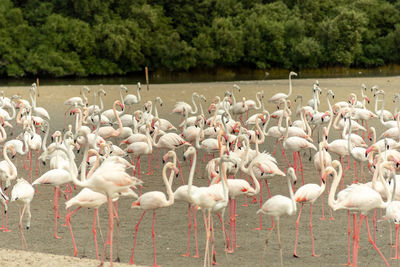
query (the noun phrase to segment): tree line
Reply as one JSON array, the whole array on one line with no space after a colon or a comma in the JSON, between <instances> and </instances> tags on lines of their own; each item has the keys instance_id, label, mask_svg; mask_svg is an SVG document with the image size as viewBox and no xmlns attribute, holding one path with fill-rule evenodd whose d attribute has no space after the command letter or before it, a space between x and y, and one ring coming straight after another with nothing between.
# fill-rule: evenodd
<instances>
[{"instance_id":1,"label":"tree line","mask_svg":"<svg viewBox=\"0 0 400 267\"><path fill-rule=\"evenodd\" d=\"M350 67L373 67L400 62L400 1L370 0L289 0L273 1L251 0L134 0L0 0L0 77L23 77L46 76L50 77L123 75L143 70L146 65L151 70L186 71L202 69L207 70L220 67L258 69L283 68L298 70L304 68L315 68L341 66Z\"/></svg>"}]
</instances>

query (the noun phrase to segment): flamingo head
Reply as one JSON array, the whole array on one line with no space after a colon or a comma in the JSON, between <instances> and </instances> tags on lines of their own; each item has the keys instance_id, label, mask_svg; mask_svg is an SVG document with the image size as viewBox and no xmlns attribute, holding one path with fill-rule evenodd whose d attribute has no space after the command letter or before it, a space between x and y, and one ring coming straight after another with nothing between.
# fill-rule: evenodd
<instances>
[{"instance_id":1,"label":"flamingo head","mask_svg":"<svg viewBox=\"0 0 400 267\"><path fill-rule=\"evenodd\" d=\"M216 108L216 104L214 103L212 103L208 109L209 114L211 114L212 110L214 110Z\"/></svg>"},{"instance_id":2,"label":"flamingo head","mask_svg":"<svg viewBox=\"0 0 400 267\"><path fill-rule=\"evenodd\" d=\"M117 100L117 105L120 106L121 110L124 110L124 106L122 102L121 104L121 101Z\"/></svg>"},{"instance_id":3,"label":"flamingo head","mask_svg":"<svg viewBox=\"0 0 400 267\"><path fill-rule=\"evenodd\" d=\"M191 155L195 153L196 153L196 149L192 146L190 146L186 151L183 156L184 161L186 161L187 158Z\"/></svg>"}]
</instances>

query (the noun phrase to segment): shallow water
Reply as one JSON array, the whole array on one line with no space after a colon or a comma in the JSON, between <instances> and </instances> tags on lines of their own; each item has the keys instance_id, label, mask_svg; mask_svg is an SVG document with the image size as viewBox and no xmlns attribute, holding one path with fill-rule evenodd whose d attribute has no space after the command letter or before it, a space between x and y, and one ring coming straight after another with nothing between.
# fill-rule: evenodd
<instances>
[{"instance_id":1,"label":"shallow water","mask_svg":"<svg viewBox=\"0 0 400 267\"><path fill-rule=\"evenodd\" d=\"M325 206L327 202L327 193L323 197L327 220L321 221L321 200L316 201L313 207L313 226L316 251L322 257L316 258L311 256L311 243L308 224L309 218L309 205L304 206L300 226L298 254L302 257L294 259L293 252L297 216L282 217L280 223L284 262L287 266L337 266L347 261L347 214L343 211L334 212L335 221L329 220L329 209ZM256 91L264 90L265 98L265 108L272 112L276 106L268 104L266 100L277 92L288 92L288 80L269 80L267 81L256 81L171 84L151 84L149 92L142 86L142 102L134 108L139 109L146 100L154 100L156 96L160 96L164 103L162 107L157 107L160 117L166 118L176 125L180 122L180 117L170 113L176 101L185 101L190 103L192 91L207 96L207 103L203 106L205 113L214 96L221 96L236 83L242 88L240 93L235 92L236 99L240 102L243 97L255 100ZM187 205L177 202L172 207L156 210L156 235L157 263L166 266L202 266L204 253L205 236L201 212L197 212L200 259L181 257L186 251L187 229ZM32 203L32 216L31 229L24 231L30 250L66 255L72 255L72 244L68 228L63 226L64 220L64 198L60 200L61 217L59 221L59 233L63 239L54 239L53 186L38 186L38 191ZM227 257L231 266L253 266L259 264L268 230L257 231L252 229L258 226L258 204L253 204L249 198L249 207L243 207L244 199L239 197L237 206L238 248ZM400 86L400 77L384 77L380 78L319 79L320 86L323 90L320 110L327 110L326 91L331 88L335 93L335 101L346 100L349 93L354 92L360 97L361 84L365 83L369 87L377 85L386 92L385 109L393 111L394 106L391 99ZM37 105L46 108L50 113L52 130L62 129L64 112L66 108L62 103L69 97L78 96L81 86L40 86ZM121 223L120 253L122 262L129 262L134 236L134 228L142 212L130 209L131 199L121 199L118 206ZM78 256L81 256L86 242L86 257L95 257L91 228L93 211L80 210L71 220L78 247ZM147 213L140 226L135 255L135 263L147 265L152 264L151 212ZM18 227L18 209L16 203L10 203L8 216L10 233L1 233L2 247L21 248ZM368 242L364 223L360 239L359 266L383 266L383 261ZM382 221L377 210L378 219L376 236L377 244L392 265L398 265L398 261L390 261L390 252L388 223ZM292 100L295 95L302 94L305 103L311 96L313 79L298 79L294 78ZM162 182L161 167L155 169L154 174L150 176L142 175L145 183L143 191L159 190L165 192L165 188ZM280 266L276 233L273 234L268 245L265 264L269 266ZM111 108L113 101L119 97L118 89L120 85L90 85L92 91L102 88L106 91L105 108ZM286 181L283 177L275 177L268 180L272 195L279 194L288 196ZM223 266L228 266L223 251L223 241L217 217L215 217L217 260ZM305 183L319 182L317 173L307 157L303 157ZM29 87L1 87L7 96L19 93L28 100ZM106 238L107 212L103 206L100 211L103 234ZM195 175L195 184L200 185L208 184L201 171ZM260 149L272 152L274 140L268 140ZM367 126L376 126L378 137L383 130L377 119ZM272 222L267 216L263 216L263 228L269 228ZM18 160L18 171L20 176L26 177L27 173ZM346 184L351 183L353 167L346 174ZM136 94L136 84L128 84L129 93ZM142 171L146 172L147 160L142 158ZM277 159L283 170L282 159L278 150ZM183 176L188 178L188 167L183 167ZM180 185L180 178L174 180L174 189ZM14 130L14 136L22 129L18 125ZM206 165L198 159L200 171ZM194 253L193 235L191 241L191 254ZM368 90L366 94L373 100L373 94ZM339 135L333 132L330 141ZM369 103L368 108L373 109L375 103ZM302 184L300 177L296 189ZM263 186L264 197L268 194ZM41 173L48 169L42 166ZM68 117L69 123L73 123L72 118ZM98 235L100 251L102 246ZM89 101L90 105L93 101L91 95ZM271 120L271 125L277 123ZM200 151L199 158L203 155Z\"/></svg>"}]
</instances>

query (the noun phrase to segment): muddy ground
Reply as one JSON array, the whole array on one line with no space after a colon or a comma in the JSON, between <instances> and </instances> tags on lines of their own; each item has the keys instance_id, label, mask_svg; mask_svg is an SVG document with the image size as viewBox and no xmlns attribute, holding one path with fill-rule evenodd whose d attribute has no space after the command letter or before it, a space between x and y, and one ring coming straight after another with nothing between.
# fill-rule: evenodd
<instances>
[{"instance_id":1,"label":"muddy ground","mask_svg":"<svg viewBox=\"0 0 400 267\"><path fill-rule=\"evenodd\" d=\"M311 257L311 243L308 224L309 218L309 206L305 206L300 224L299 244L298 251L300 258L293 258L293 251L297 216L282 217L280 226L284 260L284 264L290 266L339 266L347 261L347 214L343 211L333 212L335 220L329 220L329 207L324 206L326 220L320 220L322 213L320 199L313 206L313 226L317 257ZM187 205L176 202L173 206L156 211L156 237L157 263L166 266L202 266L205 243L205 233L201 221L201 211L197 211L200 258L186 257L180 255L186 252L187 228ZM68 227L63 226L65 201L62 197L60 203L62 215L58 225L58 232L62 239L54 239L53 186L42 185L37 187L37 192L32 203L32 217L31 228L24 231L30 251L72 256L73 248ZM256 212L260 206L249 199L247 207L242 206L245 198L238 198L237 205L238 248L225 259L222 234L216 217L216 237L217 261L223 266L248 266L259 265L266 235L271 224L270 218L263 216L263 230L253 230L259 225L259 218ZM206 110L215 95L223 96L224 91L232 87L235 82L220 82L222 83L170 84L150 85L149 92L143 85L142 92L142 103L160 96L165 104L157 109L160 115L177 125L181 117L170 113L176 101L190 101L192 91L207 96ZM386 92L386 102L385 109L393 110L392 96L400 87L400 77L385 77L381 78L319 79L323 93L321 97L321 110L327 109L326 100L326 89L331 89L336 93L335 101L345 100L351 91L360 96L361 83L365 83L369 88L373 85L377 85ZM78 96L82 86L40 86L37 105L46 108L50 113L52 131L63 128L64 100L72 96ZM10 259L7 251L0 251L0 261L7 266L27 265L26 261L19 264L18 260L27 258L33 262L38 261L33 257L23 255L18 226L18 207L16 203L9 203L8 226L11 232L2 232L0 247L18 250L16 258ZM120 253L122 262L129 263L133 242L135 226L141 214L140 210L130 210L131 199L120 199L118 204L121 223ZM93 210L82 209L72 217L72 224L78 247L78 257L82 257L85 250L85 257L96 258L91 229ZM269 80L237 82L243 90L235 95L239 101L243 97L254 100L256 91L264 90L266 99L280 91L288 93L288 80ZM143 219L137 240L135 263L142 265L151 265L153 254L151 234L152 215L148 213ZM389 260L393 253L390 244L388 223L380 217L381 212L377 210L376 243L392 266L399 265L400 260ZM366 230L364 223L360 239L360 247L358 260L359 266L384 266L383 261L368 242ZM147 159L142 159L144 184L143 192L154 190L166 192L161 177L161 167L154 169L154 175L146 176ZM305 101L311 98L312 84L315 80L295 78L293 82L293 95L302 94ZM279 266L279 252L276 234L272 234L266 254L265 266ZM118 89L119 85L108 86L98 85L89 85L93 92L102 87L107 93L104 106L110 109L114 100L119 98ZM286 179L278 176L268 180L272 195L280 194L288 196ZM308 154L303 156L305 183L318 183L319 179L316 171L308 158ZM29 99L29 87L3 87L6 97L17 93L21 94L25 99ZM199 186L208 184L202 176L205 163L198 160L200 171L196 173L194 183ZM107 228L107 212L105 206L100 209L101 226L105 237ZM261 149L272 152L274 140L268 138ZM28 174L18 159L18 176L26 178ZM379 125L379 120L375 120L370 125L376 126L378 136L384 130ZM353 167L346 174L346 184L350 183L353 175ZM129 93L136 94L136 85L128 84ZM16 126L10 139L20 132L21 126ZM271 112L276 108L265 101L266 108ZM283 162L278 150L277 159L283 170ZM184 177L188 177L188 168L184 164L183 171ZM193 235L191 241L191 255L194 255ZM180 179L175 179L174 188L180 185ZM41 173L47 171L48 166L41 166ZM60 262L60 260L48 257L48 261ZM367 90L367 95L374 101L372 93ZM375 103L369 103L368 108L373 109ZM322 198L327 204L327 193ZM301 177L295 188L302 184ZM268 194L263 186L264 197ZM372 213L369 219L372 228ZM91 95L89 101L90 105L93 100ZM74 121L69 117L69 124ZM141 104L134 109L142 108ZM271 121L272 126L277 121ZM334 132L333 137L339 136ZM103 245L99 242L100 250Z\"/></svg>"}]
</instances>

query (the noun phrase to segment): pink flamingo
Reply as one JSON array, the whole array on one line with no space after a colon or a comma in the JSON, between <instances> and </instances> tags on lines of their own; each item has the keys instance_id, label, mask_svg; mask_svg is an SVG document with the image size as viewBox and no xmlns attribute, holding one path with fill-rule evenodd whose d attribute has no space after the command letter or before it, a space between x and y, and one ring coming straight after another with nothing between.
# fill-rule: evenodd
<instances>
[{"instance_id":1,"label":"pink flamingo","mask_svg":"<svg viewBox=\"0 0 400 267\"><path fill-rule=\"evenodd\" d=\"M23 248L28 249L28 248L23 232L22 222L25 211L26 211L28 218L27 216L27 221L26 228L29 229L30 227L31 217L30 204L34 196L34 189L31 184L26 181L26 180L22 178L18 178L16 183L13 188L11 192L11 201L16 201L23 204L23 206L22 211L20 208L20 214L19 227L21 235L22 244Z\"/></svg>"},{"instance_id":2,"label":"pink flamingo","mask_svg":"<svg viewBox=\"0 0 400 267\"><path fill-rule=\"evenodd\" d=\"M280 195L276 195L269 199L263 204L262 208L257 211L257 214L262 213L274 217L277 225L277 231L278 241L280 252L281 267L283 265L283 259L281 243L280 238L280 217L284 215L288 215L290 216L296 213L296 209L297 210L291 183L290 179L292 179L294 183L297 181L294 169L290 167L287 172L287 179L290 198ZM264 251L262 257L262 261L261 265L263 265L264 258L267 247L268 242L271 235L275 227L274 225L268 234L265 242Z\"/></svg>"},{"instance_id":3,"label":"pink flamingo","mask_svg":"<svg viewBox=\"0 0 400 267\"><path fill-rule=\"evenodd\" d=\"M315 183L306 184L297 189L294 196L296 202L301 203L301 207L299 213L296 223L296 236L294 252L294 257L299 257L296 252L298 241L297 243L298 238L299 222L300 222L301 214L303 207L305 203L310 203L310 217L309 224L312 243L312 256L317 257L320 256L315 254L314 244L314 240L312 226L312 208L313 204L323 193L325 191L326 183L324 179L321 179L322 183L321 185L313 184ZM321 157L322 158L322 153L320 153ZM321 163L323 161L321 158Z\"/></svg>"},{"instance_id":4,"label":"pink flamingo","mask_svg":"<svg viewBox=\"0 0 400 267\"><path fill-rule=\"evenodd\" d=\"M130 153L137 156L137 162L135 172L135 174L137 169L138 173L138 178L141 179L140 159L142 155L148 155L152 154L153 149L151 139L149 132L150 125L149 123L146 129L146 133L147 141L145 142L136 142L129 145L125 150L125 152ZM148 162L148 174L150 174L150 162ZM134 156L132 160L133 162L134 160ZM140 190L140 195L141 193L141 188Z\"/></svg>"},{"instance_id":5,"label":"pink flamingo","mask_svg":"<svg viewBox=\"0 0 400 267\"><path fill-rule=\"evenodd\" d=\"M102 137L102 138L106 140L112 137L116 137L120 135L122 132L123 128L122 123L120 119L120 115L118 114L116 110L116 106L119 105L123 111L124 109L124 107L120 100L116 100L113 105L113 109L114 115L118 123L119 128L116 130L111 126L106 126L100 127L98 131L98 135Z\"/></svg>"},{"instance_id":6,"label":"pink flamingo","mask_svg":"<svg viewBox=\"0 0 400 267\"><path fill-rule=\"evenodd\" d=\"M188 233L187 250L186 254L182 254L182 256L189 257L190 255L190 236L192 223L191 214L193 211L194 231L196 251L196 255L194 256L194 258L198 258L199 256L198 250L197 235L197 223L196 216L195 211L196 213L194 206L192 208L192 203L189 198L188 194L187 185L182 185L177 188L174 192L174 197L175 201L180 202L184 202L188 203ZM167 159L167 158L172 157L172 162L176 165L177 160L175 151L171 150L170 149L163 157L163 163L165 163ZM175 172L171 172L169 179L169 182L172 187L172 181L174 173ZM194 186L192 187L195 189L198 187Z\"/></svg>"},{"instance_id":7,"label":"pink flamingo","mask_svg":"<svg viewBox=\"0 0 400 267\"><path fill-rule=\"evenodd\" d=\"M291 77L293 76L297 76L297 73L296 73L292 71L289 74L289 90L288 94L282 93L278 93L271 97L268 101L268 102L277 103L282 99L286 99L290 97L292 93L292 82Z\"/></svg>"},{"instance_id":8,"label":"pink flamingo","mask_svg":"<svg viewBox=\"0 0 400 267\"><path fill-rule=\"evenodd\" d=\"M138 228L139 230L139 225L145 215L146 211L152 210L153 212L152 236L153 240L153 253L154 257L153 266L157 267L156 261L155 240L155 228L154 230L155 222L155 213L156 209L171 206L174 202L174 196L166 174L168 169L172 169L177 175L179 171L176 167L173 162L168 162L163 169L162 178L165 185L168 197L168 201L164 193L156 191L147 192L140 196L137 200L132 203L131 208L138 208L144 210L135 228L135 235L133 247L132 254L130 261L131 264L134 264L134 255L136 243Z\"/></svg>"},{"instance_id":9,"label":"pink flamingo","mask_svg":"<svg viewBox=\"0 0 400 267\"><path fill-rule=\"evenodd\" d=\"M113 160L107 160L102 163L91 176L91 178L86 180L85 176L87 167L85 161L88 155L88 146L85 146L85 150L83 158L80 181L77 179L76 175L71 175L74 184L81 187L85 187L97 192L105 194L107 197L109 216L109 222L108 237L104 247L103 255L101 265L104 261L106 245L109 245L110 249L109 258L110 256L110 264L112 267L113 257L113 241L114 215L114 206L111 198L117 193L122 192L131 187L142 183L136 178L131 176L126 173L126 165L121 162ZM67 153L71 168L74 163L71 155ZM78 135L83 134L86 140L87 138L87 134L79 130ZM67 152L64 147L60 147L61 151Z\"/></svg>"},{"instance_id":10,"label":"pink flamingo","mask_svg":"<svg viewBox=\"0 0 400 267\"><path fill-rule=\"evenodd\" d=\"M379 193L370 187L362 184L354 184L338 193L337 199L335 199L336 190L341 178L333 167L328 166L323 173L323 178L325 181L328 174L333 174L334 178L328 200L328 204L333 210L346 209L353 213L353 225L354 229L353 242L353 266L357 266L357 256L359 235L364 217L366 222L369 241L382 258L387 266L390 266L384 256L371 237L369 227L367 215L368 211L375 208L386 208L387 202L383 201ZM383 168L388 168L394 170L390 163L387 162L380 164L381 172L383 172ZM360 213L360 224L357 230L357 222L356 213ZM380 176L382 183L385 183L382 176ZM339 163L339 172L341 172L341 166ZM389 190L387 187L387 195L389 195Z\"/></svg>"}]
</instances>

